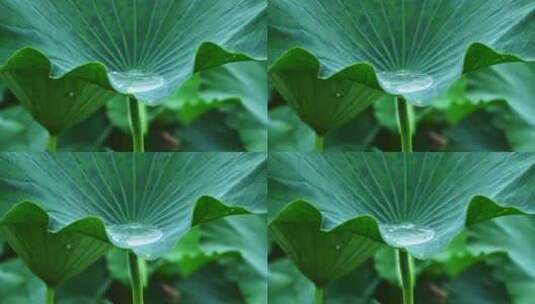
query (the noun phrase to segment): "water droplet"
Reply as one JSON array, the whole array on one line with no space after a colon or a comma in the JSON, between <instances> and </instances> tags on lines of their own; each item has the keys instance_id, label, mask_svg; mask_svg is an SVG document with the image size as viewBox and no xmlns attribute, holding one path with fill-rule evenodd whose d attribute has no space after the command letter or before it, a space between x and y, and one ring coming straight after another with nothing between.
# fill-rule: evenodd
<instances>
[{"instance_id":1,"label":"water droplet","mask_svg":"<svg viewBox=\"0 0 535 304\"><path fill-rule=\"evenodd\" d=\"M74 92L70 91L72 92L69 92L69 96L72 97L76 96L75 95Z\"/></svg>"},{"instance_id":2,"label":"water droplet","mask_svg":"<svg viewBox=\"0 0 535 304\"><path fill-rule=\"evenodd\" d=\"M394 247L405 247L412 246L420 244L427 242L431 240L435 237L435 232L431 229L424 227L415 225L411 223L401 223L403 224L398 224L380 225L380 229L385 241Z\"/></svg>"},{"instance_id":3,"label":"water droplet","mask_svg":"<svg viewBox=\"0 0 535 304\"><path fill-rule=\"evenodd\" d=\"M120 247L131 247L142 246L150 244L160 240L163 235L162 231L156 227L151 225L146 225L138 223L132 223L128 224L110 225L107 229L108 234L112 241L116 243Z\"/></svg>"},{"instance_id":4,"label":"water droplet","mask_svg":"<svg viewBox=\"0 0 535 304\"><path fill-rule=\"evenodd\" d=\"M421 91L427 89L432 86L434 82L432 77L426 74L420 73L415 73L404 70L393 72L382 72L378 73L379 82L384 89L388 92L396 95L413 93Z\"/></svg>"},{"instance_id":5,"label":"water droplet","mask_svg":"<svg viewBox=\"0 0 535 304\"><path fill-rule=\"evenodd\" d=\"M66 248L70 250L71 248L72 250L72 244L68 244L67 243Z\"/></svg>"},{"instance_id":6,"label":"water droplet","mask_svg":"<svg viewBox=\"0 0 535 304\"><path fill-rule=\"evenodd\" d=\"M148 92L159 88L164 85L164 78L158 75L149 73L145 73L138 70L133 70L125 72L113 72L109 73L110 80L113 86L118 90L122 92L132 94Z\"/></svg>"},{"instance_id":7,"label":"water droplet","mask_svg":"<svg viewBox=\"0 0 535 304\"><path fill-rule=\"evenodd\" d=\"M338 243L335 247L335 249L339 251L341 248L341 247Z\"/></svg>"},{"instance_id":8,"label":"water droplet","mask_svg":"<svg viewBox=\"0 0 535 304\"><path fill-rule=\"evenodd\" d=\"M343 95L339 92L337 92L336 95L337 98L341 98L342 96Z\"/></svg>"}]
</instances>

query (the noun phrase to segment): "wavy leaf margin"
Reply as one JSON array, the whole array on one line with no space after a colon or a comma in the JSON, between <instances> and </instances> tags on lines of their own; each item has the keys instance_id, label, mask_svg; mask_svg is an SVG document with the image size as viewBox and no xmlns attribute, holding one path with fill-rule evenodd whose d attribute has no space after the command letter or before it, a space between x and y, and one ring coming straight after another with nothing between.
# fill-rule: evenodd
<instances>
[{"instance_id":1,"label":"wavy leaf margin","mask_svg":"<svg viewBox=\"0 0 535 304\"><path fill-rule=\"evenodd\" d=\"M322 62L310 51L301 47L295 47L285 51L269 65L268 70L270 74L280 72L302 70L316 73L318 79L325 80L329 80L338 78L351 80L386 93L385 89L379 84L376 68L370 63L366 61L356 62L337 71L327 74L322 74ZM535 59L524 59L511 53L501 53L487 45L482 43L474 42L468 46L463 57L463 74L475 71L490 66L503 63L514 62L535 62Z\"/></svg>"},{"instance_id":2,"label":"wavy leaf margin","mask_svg":"<svg viewBox=\"0 0 535 304\"><path fill-rule=\"evenodd\" d=\"M268 226L274 225L287 222L296 223L318 223L319 230L327 233L335 231L345 231L353 233L359 236L365 237L377 242L390 246L385 240L379 228L379 222L374 216L366 214L356 216L332 227L325 227L325 218L321 211L311 203L304 200L296 200L289 203L283 208L269 221ZM531 213L523 211L519 209L501 204L487 197L476 195L470 201L465 209L464 214L465 221L464 228L473 225L502 216L513 215L531 215ZM455 235L459 234L465 229L461 229ZM409 248L406 249L413 254Z\"/></svg>"},{"instance_id":3,"label":"wavy leaf margin","mask_svg":"<svg viewBox=\"0 0 535 304\"><path fill-rule=\"evenodd\" d=\"M24 47L13 52L4 62L0 64L0 75L14 69L37 70L44 70L48 71L49 79L54 80L76 79L85 81L120 94L127 95L123 92L118 91L112 84L109 78L109 69L102 63L98 61L91 61L75 67L70 70L55 74L54 63L46 53L34 47ZM190 76L200 71L235 62L252 61L262 62L266 58L254 58L239 52L233 52L211 42L205 42L200 45L195 54L194 59L194 68L190 72ZM177 84L177 89L183 84Z\"/></svg>"},{"instance_id":4,"label":"wavy leaf margin","mask_svg":"<svg viewBox=\"0 0 535 304\"><path fill-rule=\"evenodd\" d=\"M67 233L77 233L112 245L119 248L132 250L136 254L140 253L135 249L118 247L108 236L106 229L106 225L101 217L97 216L87 216L76 219L69 223L64 224L54 225L48 212L35 202L24 201L14 204L0 219L0 226L18 223L45 223L48 227L48 233L52 234ZM211 196L203 195L193 205L193 214L190 228L200 224L212 221L228 216L250 214L257 214L242 207L228 205ZM31 218L27 217L21 219L19 215L28 213L34 214ZM155 256L150 259L155 259L160 256Z\"/></svg>"}]
</instances>

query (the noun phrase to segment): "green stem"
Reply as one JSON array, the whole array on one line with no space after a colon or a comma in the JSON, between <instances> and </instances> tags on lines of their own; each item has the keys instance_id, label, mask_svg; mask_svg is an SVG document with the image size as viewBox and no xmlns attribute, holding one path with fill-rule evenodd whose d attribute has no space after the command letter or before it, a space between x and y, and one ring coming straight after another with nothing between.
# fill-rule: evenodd
<instances>
[{"instance_id":1,"label":"green stem","mask_svg":"<svg viewBox=\"0 0 535 304\"><path fill-rule=\"evenodd\" d=\"M315 142L315 151L319 152L323 152L324 150L324 137L316 133Z\"/></svg>"},{"instance_id":2,"label":"green stem","mask_svg":"<svg viewBox=\"0 0 535 304\"><path fill-rule=\"evenodd\" d=\"M141 269L140 265L141 261L134 253L129 251L128 254L128 262L129 268L130 278L132 293L132 304L144 304L143 297L143 283Z\"/></svg>"},{"instance_id":3,"label":"green stem","mask_svg":"<svg viewBox=\"0 0 535 304\"><path fill-rule=\"evenodd\" d=\"M315 304L323 304L324 296L324 292L323 288L317 287L316 285L315 290Z\"/></svg>"},{"instance_id":4,"label":"green stem","mask_svg":"<svg viewBox=\"0 0 535 304\"><path fill-rule=\"evenodd\" d=\"M48 140L48 145L47 149L49 153L57 152L58 137L54 135L50 134Z\"/></svg>"},{"instance_id":5,"label":"green stem","mask_svg":"<svg viewBox=\"0 0 535 304\"><path fill-rule=\"evenodd\" d=\"M52 288L47 286L46 289L46 304L54 304L55 302L55 290Z\"/></svg>"},{"instance_id":6,"label":"green stem","mask_svg":"<svg viewBox=\"0 0 535 304\"><path fill-rule=\"evenodd\" d=\"M144 138L142 122L142 116L143 108L142 104L137 101L134 97L128 97L128 105L129 119L133 140L133 152L144 152Z\"/></svg>"},{"instance_id":7,"label":"green stem","mask_svg":"<svg viewBox=\"0 0 535 304\"><path fill-rule=\"evenodd\" d=\"M413 294L415 279L413 269L413 260L409 253L404 250L397 249L396 260L398 272L399 277L402 289L403 299L403 304L414 304L414 294Z\"/></svg>"},{"instance_id":8,"label":"green stem","mask_svg":"<svg viewBox=\"0 0 535 304\"><path fill-rule=\"evenodd\" d=\"M412 152L412 135L410 118L409 113L409 105L403 97L399 96L397 98L396 110L397 108L397 119L401 140L402 152Z\"/></svg>"}]
</instances>

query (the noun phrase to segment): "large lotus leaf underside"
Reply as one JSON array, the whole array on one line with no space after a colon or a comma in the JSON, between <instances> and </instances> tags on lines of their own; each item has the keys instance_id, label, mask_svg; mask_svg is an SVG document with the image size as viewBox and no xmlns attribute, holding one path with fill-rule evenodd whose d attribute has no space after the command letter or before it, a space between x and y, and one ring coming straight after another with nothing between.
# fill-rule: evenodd
<instances>
[{"instance_id":1,"label":"large lotus leaf underside","mask_svg":"<svg viewBox=\"0 0 535 304\"><path fill-rule=\"evenodd\" d=\"M93 1L75 0L34 1L30 0L5 0L0 5L1 10L20 17L24 22L0 14L0 30L7 35L0 42L9 44L0 48L16 50L22 45L35 48L46 54L52 62L52 76L58 77L88 62L101 62L108 73L110 83L118 92L133 95L146 102L155 102L169 95L195 71L229 62L265 58L265 2L253 0L230 0L226 1L212 0L97 0Z\"/></svg>"},{"instance_id":2,"label":"large lotus leaf underside","mask_svg":"<svg viewBox=\"0 0 535 304\"><path fill-rule=\"evenodd\" d=\"M272 219L271 224L318 221L322 223L321 229L348 230L386 243L392 247L405 248L418 257L427 257L442 250L452 238L467 225L501 215L522 213L535 213L534 197L528 189L533 187L535 171L531 167L535 162L535 157L525 154L487 153L354 153L304 154L276 153L269 156L269 211ZM316 216L309 211L311 207L321 212Z\"/></svg>"},{"instance_id":3,"label":"large lotus leaf underside","mask_svg":"<svg viewBox=\"0 0 535 304\"><path fill-rule=\"evenodd\" d=\"M323 79L334 76L352 79L394 95L402 95L417 104L426 104L452 84L462 73L500 62L524 60L535 60L535 2L528 0L453 0L433 1L411 0L339 0L333 1L311 0L272 0L269 7L269 49L272 70L292 69L285 64L299 61L301 48L315 56L320 66L319 77ZM315 62L308 62L311 67Z\"/></svg>"},{"instance_id":4,"label":"large lotus leaf underside","mask_svg":"<svg viewBox=\"0 0 535 304\"><path fill-rule=\"evenodd\" d=\"M156 258L173 246L176 240L189 230L192 225L231 214L250 212L264 212L265 181L264 170L264 158L261 154L220 153L142 154L84 153L62 154L0 154L0 196L3 204L11 204L28 200L36 204L50 215L50 227L52 231L61 230L71 223L90 217L101 218L108 236L103 238L119 247L133 250L146 258ZM79 233L95 234L95 227ZM14 206L13 212L23 207Z\"/></svg>"}]
</instances>

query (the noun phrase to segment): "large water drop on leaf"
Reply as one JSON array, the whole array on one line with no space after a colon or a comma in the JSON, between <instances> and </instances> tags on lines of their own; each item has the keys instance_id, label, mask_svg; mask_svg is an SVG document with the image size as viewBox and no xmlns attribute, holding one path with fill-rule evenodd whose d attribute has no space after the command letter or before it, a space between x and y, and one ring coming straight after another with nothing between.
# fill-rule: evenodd
<instances>
[{"instance_id":1,"label":"large water drop on leaf","mask_svg":"<svg viewBox=\"0 0 535 304\"><path fill-rule=\"evenodd\" d=\"M408 94L413 93L425 90L432 86L434 82L433 78L426 74L420 73L416 73L405 70L402 70L394 72L382 72L378 73L379 82L386 92L397 95Z\"/></svg>"},{"instance_id":2,"label":"large water drop on leaf","mask_svg":"<svg viewBox=\"0 0 535 304\"><path fill-rule=\"evenodd\" d=\"M411 223L401 223L403 224L398 224L380 225L380 229L385 241L394 247L405 247L412 246L420 244L427 242L431 240L435 237L435 232L431 229L415 225Z\"/></svg>"},{"instance_id":3,"label":"large water drop on leaf","mask_svg":"<svg viewBox=\"0 0 535 304\"><path fill-rule=\"evenodd\" d=\"M138 223L131 223L127 224L110 225L107 229L110 238L117 246L122 247L135 247L147 245L156 242L161 239L163 235L162 231L156 227L151 225L146 225Z\"/></svg>"},{"instance_id":4,"label":"large water drop on leaf","mask_svg":"<svg viewBox=\"0 0 535 304\"><path fill-rule=\"evenodd\" d=\"M164 78L156 74L149 73L145 73L139 70L133 70L125 72L113 72L109 73L110 82L117 90L123 93L134 94L144 93L152 91L157 89L164 85Z\"/></svg>"}]
</instances>

